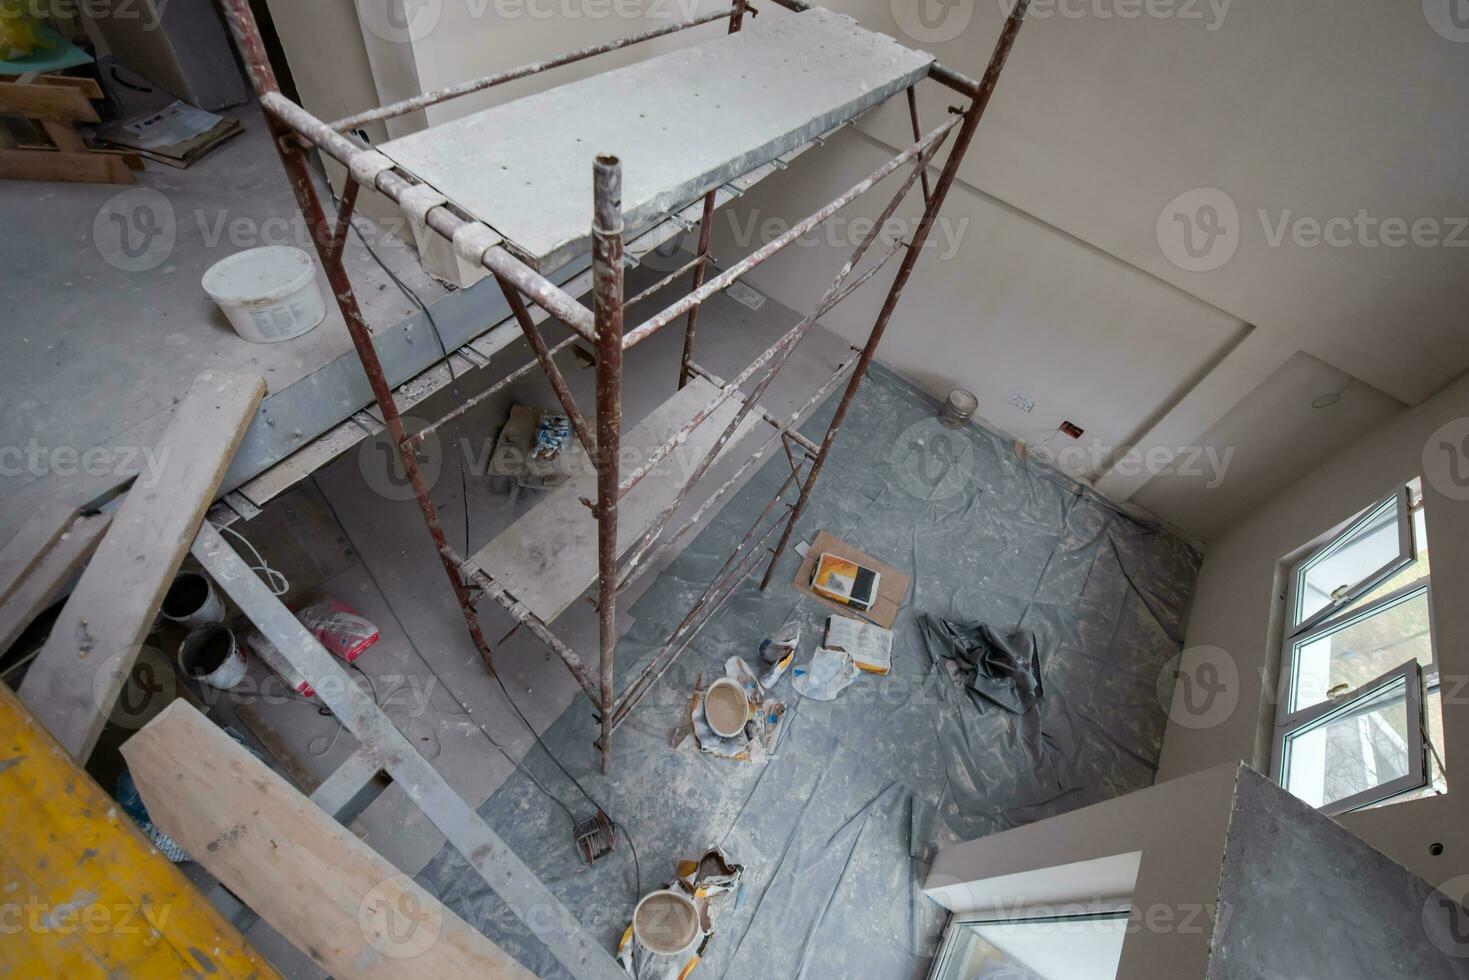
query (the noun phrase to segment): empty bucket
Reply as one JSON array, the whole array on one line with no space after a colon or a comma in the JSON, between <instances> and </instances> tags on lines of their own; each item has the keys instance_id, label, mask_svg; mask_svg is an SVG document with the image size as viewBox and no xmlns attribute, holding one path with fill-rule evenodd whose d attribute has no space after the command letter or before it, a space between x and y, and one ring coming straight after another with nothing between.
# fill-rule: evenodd
<instances>
[{"instance_id":1,"label":"empty bucket","mask_svg":"<svg viewBox=\"0 0 1469 980\"><path fill-rule=\"evenodd\" d=\"M164 618L190 629L223 622L225 618L225 607L222 599L214 589L208 578L196 572L186 571L178 574L163 599L161 611Z\"/></svg>"},{"instance_id":2,"label":"empty bucket","mask_svg":"<svg viewBox=\"0 0 1469 980\"><path fill-rule=\"evenodd\" d=\"M190 633L181 645L178 656L179 665L185 674L209 686L222 690L228 690L238 685L246 675L246 661L233 633L226 625L216 624L201 627Z\"/></svg>"},{"instance_id":3,"label":"empty bucket","mask_svg":"<svg viewBox=\"0 0 1469 980\"><path fill-rule=\"evenodd\" d=\"M651 952L661 955L676 956L691 950L701 937L698 909L692 899L683 893L675 890L660 890L648 894L637 904L633 917L633 931L638 941Z\"/></svg>"},{"instance_id":4,"label":"empty bucket","mask_svg":"<svg viewBox=\"0 0 1469 980\"><path fill-rule=\"evenodd\" d=\"M274 343L301 336L322 322L326 312L324 298L317 282L315 262L304 250L288 246L265 246L236 253L215 264L206 271L202 280L202 287L221 308L238 334L245 340L256 343Z\"/></svg>"}]
</instances>

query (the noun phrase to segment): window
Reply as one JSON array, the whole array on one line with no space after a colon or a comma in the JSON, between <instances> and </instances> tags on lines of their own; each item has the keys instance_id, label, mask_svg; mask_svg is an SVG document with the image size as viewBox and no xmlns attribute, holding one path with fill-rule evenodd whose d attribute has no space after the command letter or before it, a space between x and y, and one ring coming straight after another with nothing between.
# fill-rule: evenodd
<instances>
[{"instance_id":1,"label":"window","mask_svg":"<svg viewBox=\"0 0 1469 980\"><path fill-rule=\"evenodd\" d=\"M1431 621L1428 535L1420 485L1417 481L1360 514L1347 528L1296 564L1289 575L1274 753L1275 778L1293 794L1330 815L1446 791L1441 757L1442 703Z\"/></svg>"},{"instance_id":2,"label":"window","mask_svg":"<svg viewBox=\"0 0 1469 980\"><path fill-rule=\"evenodd\" d=\"M955 920L951 923L929 976L932 980L1113 980L1117 976L1122 947L1127 932L1129 916L1128 910L1088 914L1008 919Z\"/></svg>"}]
</instances>

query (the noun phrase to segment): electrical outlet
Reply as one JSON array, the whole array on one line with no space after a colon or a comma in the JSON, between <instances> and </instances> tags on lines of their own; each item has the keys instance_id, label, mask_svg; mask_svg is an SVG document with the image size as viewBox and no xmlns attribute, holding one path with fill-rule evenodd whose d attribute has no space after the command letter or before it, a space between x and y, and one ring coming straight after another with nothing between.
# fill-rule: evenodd
<instances>
[{"instance_id":1,"label":"electrical outlet","mask_svg":"<svg viewBox=\"0 0 1469 980\"><path fill-rule=\"evenodd\" d=\"M1079 426L1069 421L1063 421L1059 427L1061 432L1074 439L1078 439L1084 434L1084 430Z\"/></svg>"},{"instance_id":2,"label":"electrical outlet","mask_svg":"<svg viewBox=\"0 0 1469 980\"><path fill-rule=\"evenodd\" d=\"M1022 394L1017 394L1010 399L1012 404L1023 412L1030 413L1035 406L1034 401Z\"/></svg>"}]
</instances>

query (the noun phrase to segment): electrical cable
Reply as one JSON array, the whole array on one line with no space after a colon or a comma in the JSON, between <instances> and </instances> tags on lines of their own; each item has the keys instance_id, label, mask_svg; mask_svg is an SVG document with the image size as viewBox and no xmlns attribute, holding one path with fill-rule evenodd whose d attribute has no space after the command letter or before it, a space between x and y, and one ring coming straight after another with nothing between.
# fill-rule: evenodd
<instances>
[{"instance_id":1,"label":"electrical cable","mask_svg":"<svg viewBox=\"0 0 1469 980\"><path fill-rule=\"evenodd\" d=\"M429 307L383 260L372 247L354 221L348 221L350 227L369 255L397 286L402 293L424 314L433 334L441 356L449 371L452 392L456 399L462 398L459 383L438 325ZM521 710L497 672L492 675L507 702L545 754L596 810L606 814L606 809L594 798L549 749L538 732ZM468 704L435 672L436 676L491 744L549 798L565 811L574 825L577 821L574 813L564 801L552 793L492 736L488 730L469 711ZM464 531L464 551L470 551L470 519L467 480L464 461L459 460ZM404 636L418 654L416 645L365 560L361 562L380 593ZM623 825L613 820L613 826L620 828L628 841L634 865L637 894L641 896L641 874L635 845L632 836ZM351 544L350 536L325 494L321 495ZM456 418L453 430L455 445L459 444L459 422ZM340 209L340 201L333 197Z\"/></svg>"},{"instance_id":2,"label":"electrical cable","mask_svg":"<svg viewBox=\"0 0 1469 980\"><path fill-rule=\"evenodd\" d=\"M290 590L290 583L285 575L268 564L254 544L242 534L227 525L216 525L210 524L215 530L232 536L245 545L254 556L258 564L248 567L262 576L267 586L276 597L284 596Z\"/></svg>"}]
</instances>

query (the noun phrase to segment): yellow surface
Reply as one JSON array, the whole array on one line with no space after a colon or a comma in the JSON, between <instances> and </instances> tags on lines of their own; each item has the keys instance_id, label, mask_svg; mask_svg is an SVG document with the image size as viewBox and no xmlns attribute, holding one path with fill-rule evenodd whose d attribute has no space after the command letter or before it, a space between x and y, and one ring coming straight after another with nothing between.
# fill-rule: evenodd
<instances>
[{"instance_id":1,"label":"yellow surface","mask_svg":"<svg viewBox=\"0 0 1469 980\"><path fill-rule=\"evenodd\" d=\"M4 684L0 684L0 977L149 977L272 978L278 975L165 857L158 853L115 802L60 749Z\"/></svg>"}]
</instances>

